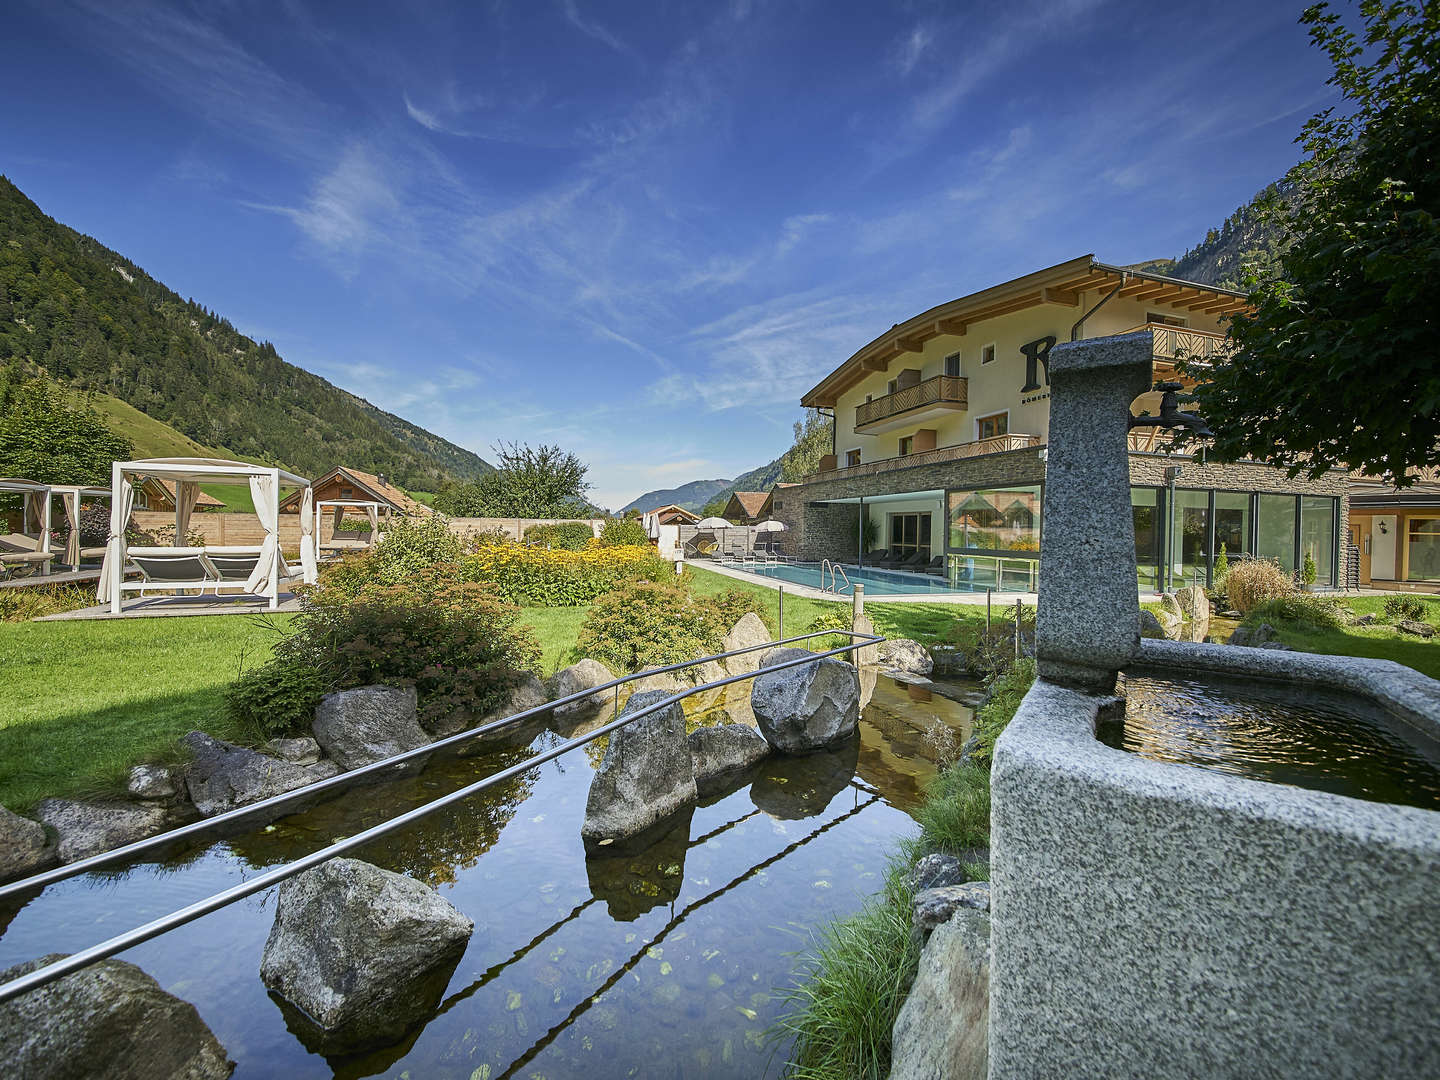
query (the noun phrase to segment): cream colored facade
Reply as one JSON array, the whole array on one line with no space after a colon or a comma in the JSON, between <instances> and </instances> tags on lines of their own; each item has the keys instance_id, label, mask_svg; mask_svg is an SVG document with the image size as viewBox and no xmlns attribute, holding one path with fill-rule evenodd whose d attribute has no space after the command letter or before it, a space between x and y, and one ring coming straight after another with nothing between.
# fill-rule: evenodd
<instances>
[{"instance_id":1,"label":"cream colored facade","mask_svg":"<svg viewBox=\"0 0 1440 1080\"><path fill-rule=\"evenodd\" d=\"M1147 285L1159 289L1164 283L1154 278L1137 278L1128 284L1107 281L1063 296L1063 302L1041 302L1020 310L964 322L963 333L943 330L919 345L918 351L907 351L888 359L883 370L870 371L834 397L837 468L873 462L978 442L994 429L983 422L996 419L1010 437L1032 436L1036 446L1048 441L1049 391L1043 364L1036 364L1038 386L1026 391L1029 361L1021 346L1051 338L1057 343L1070 340L1072 325L1118 285L1122 291L1085 319L1080 336L1088 339L1146 327L1147 323L1176 324L1201 336L1224 337L1223 315L1195 307L1197 285L1169 300L1122 295L1128 286L1143 294ZM882 410L899 382L925 383L956 370L965 381L965 403L937 401L857 428L857 407L879 402ZM1155 412L1159 395L1150 395L1137 406ZM1236 294L1206 289L1218 304ZM804 401L819 404L815 390Z\"/></svg>"}]
</instances>

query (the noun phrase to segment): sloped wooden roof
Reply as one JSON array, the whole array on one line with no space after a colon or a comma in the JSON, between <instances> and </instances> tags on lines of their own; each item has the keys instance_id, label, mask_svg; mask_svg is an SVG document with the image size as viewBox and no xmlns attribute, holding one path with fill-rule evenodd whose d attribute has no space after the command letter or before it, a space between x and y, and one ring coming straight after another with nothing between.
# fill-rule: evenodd
<instances>
[{"instance_id":1,"label":"sloped wooden roof","mask_svg":"<svg viewBox=\"0 0 1440 1080\"><path fill-rule=\"evenodd\" d=\"M313 482L312 487L317 490L336 480L347 482L360 489L368 499L388 505L398 513L420 515L432 513L432 509L416 500L403 490L373 474L349 467L337 467ZM302 493L298 490L293 492L280 503L280 511L297 511Z\"/></svg>"},{"instance_id":2,"label":"sloped wooden roof","mask_svg":"<svg viewBox=\"0 0 1440 1080\"><path fill-rule=\"evenodd\" d=\"M726 505L726 512L722 515L728 519L732 516L729 512L732 504L737 505L745 517L752 518L757 518L762 511L769 496L769 492L737 491L732 494Z\"/></svg>"}]
</instances>

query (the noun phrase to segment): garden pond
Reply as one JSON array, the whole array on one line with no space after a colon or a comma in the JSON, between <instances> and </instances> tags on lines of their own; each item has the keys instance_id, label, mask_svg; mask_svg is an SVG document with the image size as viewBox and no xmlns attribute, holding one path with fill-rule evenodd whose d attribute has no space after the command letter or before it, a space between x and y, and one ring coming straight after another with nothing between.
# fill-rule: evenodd
<instances>
[{"instance_id":1,"label":"garden pond","mask_svg":"<svg viewBox=\"0 0 1440 1080\"><path fill-rule=\"evenodd\" d=\"M767 1037L783 1006L775 991L791 983L814 930L859 908L880 886L898 839L918 832L910 816L933 769L935 725L964 740L973 712L959 701L880 676L855 738L843 748L805 757L774 756L672 820L642 851L586 857L580 834L594 755L574 751L464 803L447 808L352 854L426 882L475 922L474 934L430 1019L397 1045L363 1055L328 1059L307 1050L261 982L257 970L274 915L275 889L258 894L121 954L195 1007L237 1064L236 1077L566 1078L571 1077L756 1077L781 1074L789 1045ZM171 858L64 881L21 907L0 910L0 969L52 951L73 952L442 795L525 756L525 749L436 762L420 775L362 788L258 830L201 845ZM694 708L694 723L726 719L725 701L712 698ZM973 685L941 686L960 700L973 700ZM545 732L534 745L550 745L558 736Z\"/></svg>"}]
</instances>

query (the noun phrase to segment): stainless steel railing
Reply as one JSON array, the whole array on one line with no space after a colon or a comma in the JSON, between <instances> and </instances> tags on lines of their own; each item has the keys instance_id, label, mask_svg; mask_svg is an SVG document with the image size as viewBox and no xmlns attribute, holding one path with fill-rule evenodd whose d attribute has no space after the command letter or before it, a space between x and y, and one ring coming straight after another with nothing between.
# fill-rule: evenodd
<instances>
[{"instance_id":1,"label":"stainless steel railing","mask_svg":"<svg viewBox=\"0 0 1440 1080\"><path fill-rule=\"evenodd\" d=\"M587 699L636 680L836 633L849 635L850 644L704 683L672 694L633 713L618 717L581 736L568 740L480 780L283 865L0 985L0 1002L14 998L193 921L420 820L437 811L515 777L695 694L885 641L883 636L844 631L819 631L729 651L621 677L539 706L289 792L0 887L0 899L32 891L89 871L116 864L185 839L195 837L262 812L291 804L499 729L549 712L558 706Z\"/></svg>"}]
</instances>

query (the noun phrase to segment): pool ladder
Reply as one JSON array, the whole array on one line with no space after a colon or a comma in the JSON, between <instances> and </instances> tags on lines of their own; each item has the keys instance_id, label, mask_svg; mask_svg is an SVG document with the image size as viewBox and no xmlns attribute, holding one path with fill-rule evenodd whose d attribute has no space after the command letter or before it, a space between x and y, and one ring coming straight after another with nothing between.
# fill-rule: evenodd
<instances>
[{"instance_id":1,"label":"pool ladder","mask_svg":"<svg viewBox=\"0 0 1440 1080\"><path fill-rule=\"evenodd\" d=\"M850 582L842 566L828 559L823 559L820 570L820 588L822 592L826 591L837 594L841 592L838 582L843 579L845 583L845 591L853 593L853 586ZM829 576L829 586L826 585L826 576L828 570Z\"/></svg>"}]
</instances>

